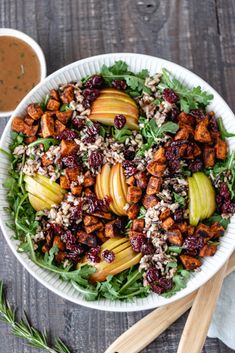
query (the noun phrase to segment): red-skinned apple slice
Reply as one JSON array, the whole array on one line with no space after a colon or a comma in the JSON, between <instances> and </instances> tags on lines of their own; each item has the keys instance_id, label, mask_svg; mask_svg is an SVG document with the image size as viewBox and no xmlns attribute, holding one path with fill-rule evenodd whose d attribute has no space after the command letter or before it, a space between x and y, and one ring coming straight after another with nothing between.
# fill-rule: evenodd
<instances>
[{"instance_id":1,"label":"red-skinned apple slice","mask_svg":"<svg viewBox=\"0 0 235 353\"><path fill-rule=\"evenodd\" d=\"M139 113L137 108L130 104L124 101L118 100L106 99L102 98L102 99L97 98L92 105L92 109L91 112L92 114L97 113L97 114L102 113L110 113L121 114L129 116L136 120L138 119L138 115Z\"/></svg>"}]
</instances>

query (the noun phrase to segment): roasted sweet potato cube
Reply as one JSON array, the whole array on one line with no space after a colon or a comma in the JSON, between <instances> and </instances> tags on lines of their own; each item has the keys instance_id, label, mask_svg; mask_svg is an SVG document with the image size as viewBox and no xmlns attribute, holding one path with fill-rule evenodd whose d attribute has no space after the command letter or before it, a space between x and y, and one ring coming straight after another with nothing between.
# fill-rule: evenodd
<instances>
[{"instance_id":1,"label":"roasted sweet potato cube","mask_svg":"<svg viewBox=\"0 0 235 353\"><path fill-rule=\"evenodd\" d=\"M154 207L159 202L157 198L155 197L157 196L151 195L145 195L142 201L143 205L146 209Z\"/></svg>"},{"instance_id":2,"label":"roasted sweet potato cube","mask_svg":"<svg viewBox=\"0 0 235 353\"><path fill-rule=\"evenodd\" d=\"M24 138L24 142L27 144L30 144L38 139L37 138L36 136L30 136L32 137L28 137Z\"/></svg>"},{"instance_id":3,"label":"roasted sweet potato cube","mask_svg":"<svg viewBox=\"0 0 235 353\"><path fill-rule=\"evenodd\" d=\"M147 165L147 169L150 174L157 177L162 177L166 168L166 165L164 164L160 164L160 163L156 161L152 161Z\"/></svg>"},{"instance_id":4,"label":"roasted sweet potato cube","mask_svg":"<svg viewBox=\"0 0 235 353\"><path fill-rule=\"evenodd\" d=\"M210 230L213 236L213 238L218 238L224 235L225 230L222 225L218 222L216 222L211 225Z\"/></svg>"},{"instance_id":5,"label":"roasted sweet potato cube","mask_svg":"<svg viewBox=\"0 0 235 353\"><path fill-rule=\"evenodd\" d=\"M72 112L73 111L69 110L65 112L59 112L61 111L56 112L56 116L59 121L66 125L71 117L72 116Z\"/></svg>"},{"instance_id":6,"label":"roasted sweet potato cube","mask_svg":"<svg viewBox=\"0 0 235 353\"><path fill-rule=\"evenodd\" d=\"M226 159L228 150L226 141L221 140L223 139L218 138L217 141L216 145L215 146L215 150L216 158L221 160L225 160Z\"/></svg>"},{"instance_id":7,"label":"roasted sweet potato cube","mask_svg":"<svg viewBox=\"0 0 235 353\"><path fill-rule=\"evenodd\" d=\"M214 147L207 145L205 145L203 151L203 159L204 165L206 168L209 167L213 167L215 164L215 151Z\"/></svg>"},{"instance_id":8,"label":"roasted sweet potato cube","mask_svg":"<svg viewBox=\"0 0 235 353\"><path fill-rule=\"evenodd\" d=\"M36 103L31 103L33 104L28 105L27 110L28 115L34 120L38 120L43 115L43 111L40 105Z\"/></svg>"},{"instance_id":9,"label":"roasted sweet potato cube","mask_svg":"<svg viewBox=\"0 0 235 353\"><path fill-rule=\"evenodd\" d=\"M94 185L95 183L95 179L92 175L90 171L87 171L84 175L84 181L83 183L84 187L89 187Z\"/></svg>"},{"instance_id":10,"label":"roasted sweet potato cube","mask_svg":"<svg viewBox=\"0 0 235 353\"><path fill-rule=\"evenodd\" d=\"M177 223L176 225L177 227L181 232L182 233L187 233L188 229L187 223L185 222L181 223Z\"/></svg>"},{"instance_id":11,"label":"roasted sweet potato cube","mask_svg":"<svg viewBox=\"0 0 235 353\"><path fill-rule=\"evenodd\" d=\"M57 101L60 101L60 99L58 91L54 89L53 89L51 90L50 91L50 98L52 98Z\"/></svg>"},{"instance_id":12,"label":"roasted sweet potato cube","mask_svg":"<svg viewBox=\"0 0 235 353\"><path fill-rule=\"evenodd\" d=\"M45 168L46 167L53 164L53 160L49 159L46 153L44 153L41 159L42 164Z\"/></svg>"},{"instance_id":13,"label":"roasted sweet potato cube","mask_svg":"<svg viewBox=\"0 0 235 353\"><path fill-rule=\"evenodd\" d=\"M66 252L64 251L58 251L57 255L55 255L55 261L59 264L61 264L66 258Z\"/></svg>"},{"instance_id":14,"label":"roasted sweet potato cube","mask_svg":"<svg viewBox=\"0 0 235 353\"><path fill-rule=\"evenodd\" d=\"M203 257L210 256L214 256L214 254L215 254L217 250L217 246L212 244L205 244L203 248L201 250L200 248L199 256Z\"/></svg>"},{"instance_id":15,"label":"roasted sweet potato cube","mask_svg":"<svg viewBox=\"0 0 235 353\"><path fill-rule=\"evenodd\" d=\"M195 227L190 225L187 227L187 232L188 236L190 236L194 235L195 229Z\"/></svg>"},{"instance_id":16,"label":"roasted sweet potato cube","mask_svg":"<svg viewBox=\"0 0 235 353\"><path fill-rule=\"evenodd\" d=\"M35 120L33 119L28 115L26 115L25 119L24 117L24 122L28 125L30 126L33 125Z\"/></svg>"},{"instance_id":17,"label":"roasted sweet potato cube","mask_svg":"<svg viewBox=\"0 0 235 353\"><path fill-rule=\"evenodd\" d=\"M112 238L119 235L117 231L117 227L116 229L115 224L116 220L114 220L105 224L105 237L110 238Z\"/></svg>"},{"instance_id":18,"label":"roasted sweet potato cube","mask_svg":"<svg viewBox=\"0 0 235 353\"><path fill-rule=\"evenodd\" d=\"M206 242L211 238L213 237L213 234L209 226L206 225L201 223L201 224L198 225L195 232L195 236L198 236L203 238L204 240L204 242Z\"/></svg>"},{"instance_id":19,"label":"roasted sweet potato cube","mask_svg":"<svg viewBox=\"0 0 235 353\"><path fill-rule=\"evenodd\" d=\"M135 181L136 181L134 176L132 176L126 179L126 183L131 186L135 185Z\"/></svg>"},{"instance_id":20,"label":"roasted sweet potato cube","mask_svg":"<svg viewBox=\"0 0 235 353\"><path fill-rule=\"evenodd\" d=\"M204 143L209 143L212 141L210 133L208 129L207 130L208 122L208 117L207 117L202 120L196 125L194 139L199 142Z\"/></svg>"},{"instance_id":21,"label":"roasted sweet potato cube","mask_svg":"<svg viewBox=\"0 0 235 353\"><path fill-rule=\"evenodd\" d=\"M143 232L145 226L145 222L144 219L134 219L132 225L132 230L138 232Z\"/></svg>"},{"instance_id":22,"label":"roasted sweet potato cube","mask_svg":"<svg viewBox=\"0 0 235 353\"><path fill-rule=\"evenodd\" d=\"M193 143L193 154L194 158L196 158L200 156L202 152L200 147L195 143Z\"/></svg>"},{"instance_id":23,"label":"roasted sweet potato cube","mask_svg":"<svg viewBox=\"0 0 235 353\"><path fill-rule=\"evenodd\" d=\"M50 98L48 101L47 105L47 109L52 111L56 111L58 110L60 106L60 102L54 99Z\"/></svg>"},{"instance_id":24,"label":"roasted sweet potato cube","mask_svg":"<svg viewBox=\"0 0 235 353\"><path fill-rule=\"evenodd\" d=\"M184 241L183 237L179 229L172 229L172 230L167 232L167 239L169 243L177 246L181 246L183 245L183 241Z\"/></svg>"},{"instance_id":25,"label":"roasted sweet potato cube","mask_svg":"<svg viewBox=\"0 0 235 353\"><path fill-rule=\"evenodd\" d=\"M25 123L21 117L15 117L12 122L12 126L11 126L13 131L15 131L19 133L24 133L26 123L25 125Z\"/></svg>"},{"instance_id":26,"label":"roasted sweet potato cube","mask_svg":"<svg viewBox=\"0 0 235 353\"><path fill-rule=\"evenodd\" d=\"M72 181L76 182L78 181L78 177L80 172L79 168L66 168L65 170L65 174L69 180L70 182L74 182Z\"/></svg>"},{"instance_id":27,"label":"roasted sweet potato cube","mask_svg":"<svg viewBox=\"0 0 235 353\"><path fill-rule=\"evenodd\" d=\"M154 153L153 156L153 160L161 164L164 164L166 160L165 154L165 150L164 147L162 147L158 148Z\"/></svg>"},{"instance_id":28,"label":"roasted sweet potato cube","mask_svg":"<svg viewBox=\"0 0 235 353\"><path fill-rule=\"evenodd\" d=\"M65 176L60 176L60 184L61 188L66 189L70 189L70 183L67 177Z\"/></svg>"},{"instance_id":29,"label":"roasted sweet potato cube","mask_svg":"<svg viewBox=\"0 0 235 353\"><path fill-rule=\"evenodd\" d=\"M88 246L89 247L96 247L97 245L97 237L95 235L91 234L89 234L83 231L79 231L78 233L77 231L77 238L78 242L82 243L83 244Z\"/></svg>"},{"instance_id":30,"label":"roasted sweet potato cube","mask_svg":"<svg viewBox=\"0 0 235 353\"><path fill-rule=\"evenodd\" d=\"M103 243L109 239L105 237L105 234L103 230L100 231L98 231L97 230L96 235L102 243Z\"/></svg>"},{"instance_id":31,"label":"roasted sweet potato cube","mask_svg":"<svg viewBox=\"0 0 235 353\"><path fill-rule=\"evenodd\" d=\"M65 104L69 103L74 100L74 91L72 86L67 86L69 87L66 87L60 95L60 97L61 101Z\"/></svg>"},{"instance_id":32,"label":"roasted sweet potato cube","mask_svg":"<svg viewBox=\"0 0 235 353\"><path fill-rule=\"evenodd\" d=\"M170 229L174 224L175 223L173 219L170 217L166 218L162 223L162 228L166 230Z\"/></svg>"},{"instance_id":33,"label":"roasted sweet potato cube","mask_svg":"<svg viewBox=\"0 0 235 353\"><path fill-rule=\"evenodd\" d=\"M181 255L179 256L182 263L184 267L188 270L193 270L201 266L202 264L200 260L191 256L185 255Z\"/></svg>"},{"instance_id":34,"label":"roasted sweet potato cube","mask_svg":"<svg viewBox=\"0 0 235 353\"><path fill-rule=\"evenodd\" d=\"M147 187L148 183L148 178L145 172L143 171L139 171L141 172L136 173L134 176L136 180L136 185L142 189L145 189Z\"/></svg>"},{"instance_id":35,"label":"roasted sweet potato cube","mask_svg":"<svg viewBox=\"0 0 235 353\"><path fill-rule=\"evenodd\" d=\"M189 138L190 133L189 129L188 129L185 127L184 127L180 129L175 136L174 140L176 141L177 140L188 140Z\"/></svg>"},{"instance_id":36,"label":"roasted sweet potato cube","mask_svg":"<svg viewBox=\"0 0 235 353\"><path fill-rule=\"evenodd\" d=\"M137 237L138 236L143 236L141 237L145 238L145 236L142 232L138 232L136 231L130 230L128 234L129 238Z\"/></svg>"},{"instance_id":37,"label":"roasted sweet potato cube","mask_svg":"<svg viewBox=\"0 0 235 353\"><path fill-rule=\"evenodd\" d=\"M103 223L99 221L98 223L92 225L86 226L85 227L86 234L87 233L89 234L94 232L95 231L101 230L104 229L104 225Z\"/></svg>"},{"instance_id":38,"label":"roasted sweet potato cube","mask_svg":"<svg viewBox=\"0 0 235 353\"><path fill-rule=\"evenodd\" d=\"M93 215L93 216L101 218L108 220L112 220L112 214L108 212L101 211L97 211L91 215Z\"/></svg>"},{"instance_id":39,"label":"roasted sweet potato cube","mask_svg":"<svg viewBox=\"0 0 235 353\"><path fill-rule=\"evenodd\" d=\"M56 235L53 240L53 246L57 246L59 250L64 251L65 249L65 243L62 241L60 236Z\"/></svg>"},{"instance_id":40,"label":"roasted sweet potato cube","mask_svg":"<svg viewBox=\"0 0 235 353\"><path fill-rule=\"evenodd\" d=\"M185 125L189 125L193 127L195 123L195 118L191 115L184 112L181 112L178 116L178 120L180 124Z\"/></svg>"},{"instance_id":41,"label":"roasted sweet potato cube","mask_svg":"<svg viewBox=\"0 0 235 353\"><path fill-rule=\"evenodd\" d=\"M132 220L136 218L137 218L138 215L140 210L140 206L137 204L132 204L132 206L131 204L127 210L127 214L128 218Z\"/></svg>"},{"instance_id":42,"label":"roasted sweet potato cube","mask_svg":"<svg viewBox=\"0 0 235 353\"><path fill-rule=\"evenodd\" d=\"M37 133L38 129L38 125L34 125L28 126L30 125L25 124L24 130L24 134L29 137L35 136Z\"/></svg>"},{"instance_id":43,"label":"roasted sweet potato cube","mask_svg":"<svg viewBox=\"0 0 235 353\"><path fill-rule=\"evenodd\" d=\"M127 202L130 203L136 203L141 199L142 195L142 189L140 187L134 186L130 186L128 187L127 196Z\"/></svg>"},{"instance_id":44,"label":"roasted sweet potato cube","mask_svg":"<svg viewBox=\"0 0 235 353\"><path fill-rule=\"evenodd\" d=\"M76 153L79 147L75 142L71 141L62 140L60 145L61 147L61 156L63 157L74 154L75 153Z\"/></svg>"},{"instance_id":45,"label":"roasted sweet potato cube","mask_svg":"<svg viewBox=\"0 0 235 353\"><path fill-rule=\"evenodd\" d=\"M87 187L87 188L84 189L84 196L88 197L89 196L93 194L94 194L92 190L91 189Z\"/></svg>"},{"instance_id":46,"label":"roasted sweet potato cube","mask_svg":"<svg viewBox=\"0 0 235 353\"><path fill-rule=\"evenodd\" d=\"M82 192L82 188L83 189L81 185L76 185L78 186L71 186L71 191L73 195L80 196Z\"/></svg>"},{"instance_id":47,"label":"roasted sweet potato cube","mask_svg":"<svg viewBox=\"0 0 235 353\"><path fill-rule=\"evenodd\" d=\"M171 212L169 208L167 208L163 211L162 211L159 217L160 220L163 221L167 218L169 217Z\"/></svg>"},{"instance_id":48,"label":"roasted sweet potato cube","mask_svg":"<svg viewBox=\"0 0 235 353\"><path fill-rule=\"evenodd\" d=\"M100 220L96 217L91 215L85 215L83 219L84 225L87 226L93 225L98 223L99 221Z\"/></svg>"},{"instance_id":49,"label":"roasted sweet potato cube","mask_svg":"<svg viewBox=\"0 0 235 353\"><path fill-rule=\"evenodd\" d=\"M58 120L56 120L55 123L55 136L56 136L58 135L66 129L66 126Z\"/></svg>"},{"instance_id":50,"label":"roasted sweet potato cube","mask_svg":"<svg viewBox=\"0 0 235 353\"><path fill-rule=\"evenodd\" d=\"M159 192L160 192L161 187L163 179L161 178L151 176L149 180L146 192L147 195L153 195Z\"/></svg>"},{"instance_id":51,"label":"roasted sweet potato cube","mask_svg":"<svg viewBox=\"0 0 235 353\"><path fill-rule=\"evenodd\" d=\"M47 113L44 113L41 118L41 126L42 134L43 138L50 137L50 136L54 136L55 130L55 125L54 118Z\"/></svg>"},{"instance_id":52,"label":"roasted sweet potato cube","mask_svg":"<svg viewBox=\"0 0 235 353\"><path fill-rule=\"evenodd\" d=\"M50 249L50 247L46 244L44 244L41 249L41 250L45 255L45 253L49 253Z\"/></svg>"}]
</instances>

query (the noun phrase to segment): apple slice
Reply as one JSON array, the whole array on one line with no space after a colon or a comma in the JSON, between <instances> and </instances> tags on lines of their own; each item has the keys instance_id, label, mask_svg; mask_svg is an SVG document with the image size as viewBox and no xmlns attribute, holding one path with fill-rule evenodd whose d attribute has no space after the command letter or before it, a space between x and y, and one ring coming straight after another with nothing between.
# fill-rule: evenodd
<instances>
[{"instance_id":1,"label":"apple slice","mask_svg":"<svg viewBox=\"0 0 235 353\"><path fill-rule=\"evenodd\" d=\"M115 207L122 216L126 215L126 211L124 209L125 204L126 206L126 201L125 196L123 192L122 185L119 168L120 166L119 162L118 164L112 166L112 168L110 174L110 190L111 196L115 205Z\"/></svg>"},{"instance_id":2,"label":"apple slice","mask_svg":"<svg viewBox=\"0 0 235 353\"><path fill-rule=\"evenodd\" d=\"M99 92L102 94L111 94L112 96L115 95L127 97L126 96L130 97L129 96L129 95L122 91L114 88L107 88L103 89Z\"/></svg>"},{"instance_id":3,"label":"apple slice","mask_svg":"<svg viewBox=\"0 0 235 353\"><path fill-rule=\"evenodd\" d=\"M136 120L138 119L138 109L132 105L121 100L104 99L104 98L101 99L97 98L92 105L92 113L98 114L101 113L115 113L115 115L119 114L123 114L125 116L129 116Z\"/></svg>"},{"instance_id":4,"label":"apple slice","mask_svg":"<svg viewBox=\"0 0 235 353\"><path fill-rule=\"evenodd\" d=\"M120 169L120 175L122 187L123 192L125 196L125 199L127 199L127 196L128 186L126 182L126 179L124 173L124 169L120 163L119 171ZM127 204L127 201L126 202Z\"/></svg>"},{"instance_id":5,"label":"apple slice","mask_svg":"<svg viewBox=\"0 0 235 353\"><path fill-rule=\"evenodd\" d=\"M66 192L66 190L61 188L60 185L55 182L52 181L48 178L42 175L38 174L34 177L34 180L51 190L52 192L60 194L65 194Z\"/></svg>"},{"instance_id":6,"label":"apple slice","mask_svg":"<svg viewBox=\"0 0 235 353\"><path fill-rule=\"evenodd\" d=\"M26 175L24 178L24 180L26 184L26 191L27 191L37 197L51 204L56 204L61 202L63 198L63 195L61 194L57 194L53 192L44 186L40 184L31 177Z\"/></svg>"},{"instance_id":7,"label":"apple slice","mask_svg":"<svg viewBox=\"0 0 235 353\"><path fill-rule=\"evenodd\" d=\"M28 195L29 201L32 206L36 211L40 211L46 209L50 209L52 205L52 203L49 203L41 199L30 193L28 193Z\"/></svg>"},{"instance_id":8,"label":"apple slice","mask_svg":"<svg viewBox=\"0 0 235 353\"><path fill-rule=\"evenodd\" d=\"M117 114L113 113L93 113L93 112L89 115L89 119L92 121L99 122L105 125L112 126L114 126L114 119ZM126 126L133 130L139 130L139 127L136 121L136 120L129 116L125 116L127 121L126 122ZM119 114L121 114L120 112Z\"/></svg>"},{"instance_id":9,"label":"apple slice","mask_svg":"<svg viewBox=\"0 0 235 353\"><path fill-rule=\"evenodd\" d=\"M189 191L189 216L190 224L194 226L196 226L198 223L200 219L201 215L201 210L202 206L200 202L201 202L200 196L197 184L194 178L192 177L188 177Z\"/></svg>"},{"instance_id":10,"label":"apple slice","mask_svg":"<svg viewBox=\"0 0 235 353\"><path fill-rule=\"evenodd\" d=\"M133 106L134 107L138 108L134 100L127 95L123 95L123 96L116 95L115 97L115 101L121 101L129 104ZM99 100L113 99L113 95L109 94L102 94L102 92L99 96Z\"/></svg>"},{"instance_id":11,"label":"apple slice","mask_svg":"<svg viewBox=\"0 0 235 353\"><path fill-rule=\"evenodd\" d=\"M201 199L202 210L201 211L201 219L209 218L214 212L216 207L215 195L215 191L209 178L202 172L197 172L193 174L193 178L196 180L199 191L199 192Z\"/></svg>"}]
</instances>

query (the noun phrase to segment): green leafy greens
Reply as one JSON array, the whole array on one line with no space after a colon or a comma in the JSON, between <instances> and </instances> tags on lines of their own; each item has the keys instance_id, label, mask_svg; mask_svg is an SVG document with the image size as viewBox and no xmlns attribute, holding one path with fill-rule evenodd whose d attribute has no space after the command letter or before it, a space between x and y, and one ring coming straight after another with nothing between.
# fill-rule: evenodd
<instances>
[{"instance_id":1,"label":"green leafy greens","mask_svg":"<svg viewBox=\"0 0 235 353\"><path fill-rule=\"evenodd\" d=\"M125 125L122 129L118 129L114 127L112 130L112 135L115 140L121 143L124 143L128 137L132 135L132 131L127 127Z\"/></svg>"},{"instance_id":2,"label":"green leafy greens","mask_svg":"<svg viewBox=\"0 0 235 353\"><path fill-rule=\"evenodd\" d=\"M174 192L173 194L174 196L174 201L180 205L180 207L184 208L186 204L186 201L184 197Z\"/></svg>"},{"instance_id":3,"label":"green leafy greens","mask_svg":"<svg viewBox=\"0 0 235 353\"><path fill-rule=\"evenodd\" d=\"M174 285L172 289L162 294L163 297L168 298L174 295L179 291L185 288L186 288L190 275L190 271L188 270L183 269L179 268L173 278Z\"/></svg>"},{"instance_id":4,"label":"green leafy greens","mask_svg":"<svg viewBox=\"0 0 235 353\"><path fill-rule=\"evenodd\" d=\"M233 137L235 137L235 134L233 133L229 133L226 129L223 122L223 121L221 117L217 119L218 124L222 139Z\"/></svg>"},{"instance_id":5,"label":"green leafy greens","mask_svg":"<svg viewBox=\"0 0 235 353\"><path fill-rule=\"evenodd\" d=\"M191 89L187 87L175 78L171 76L169 72L165 69L162 69L161 81L158 85L158 88L163 91L166 88L170 88L179 95L180 99L180 104L181 110L187 113L192 109L202 108L206 107L213 98L213 95L209 94L204 90L203 92L200 86L195 87Z\"/></svg>"}]
</instances>

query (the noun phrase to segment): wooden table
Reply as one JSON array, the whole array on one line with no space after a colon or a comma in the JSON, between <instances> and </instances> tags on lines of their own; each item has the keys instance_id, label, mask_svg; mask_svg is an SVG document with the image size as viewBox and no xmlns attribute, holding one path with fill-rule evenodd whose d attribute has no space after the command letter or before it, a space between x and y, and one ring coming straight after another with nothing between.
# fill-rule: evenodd
<instances>
[{"instance_id":1,"label":"wooden table","mask_svg":"<svg viewBox=\"0 0 235 353\"><path fill-rule=\"evenodd\" d=\"M113 52L136 52L162 57L180 64L195 72L212 85L228 102L231 108L235 109L235 61L235 2L231 0L161 0L52 0L0 0L0 27L10 27L24 31L38 41L45 53L49 74L65 65L82 58L97 54ZM0 240L0 276L7 285L9 301L27 312L36 328L45 328L49 331L50 337L59 336L77 353L102 353L112 341L134 323L144 316L148 312L126 313L108 313L87 309L64 300L47 290L25 271L15 258L1 235ZM144 350L145 353L175 353L186 317L185 315L157 340ZM20 340L11 336L9 329L4 323L0 323L0 353L33 353L38 351L27 346ZM216 339L207 339L204 352L209 353L230 353L234 352ZM2 133L7 119L1 119L0 125Z\"/></svg>"}]
</instances>

